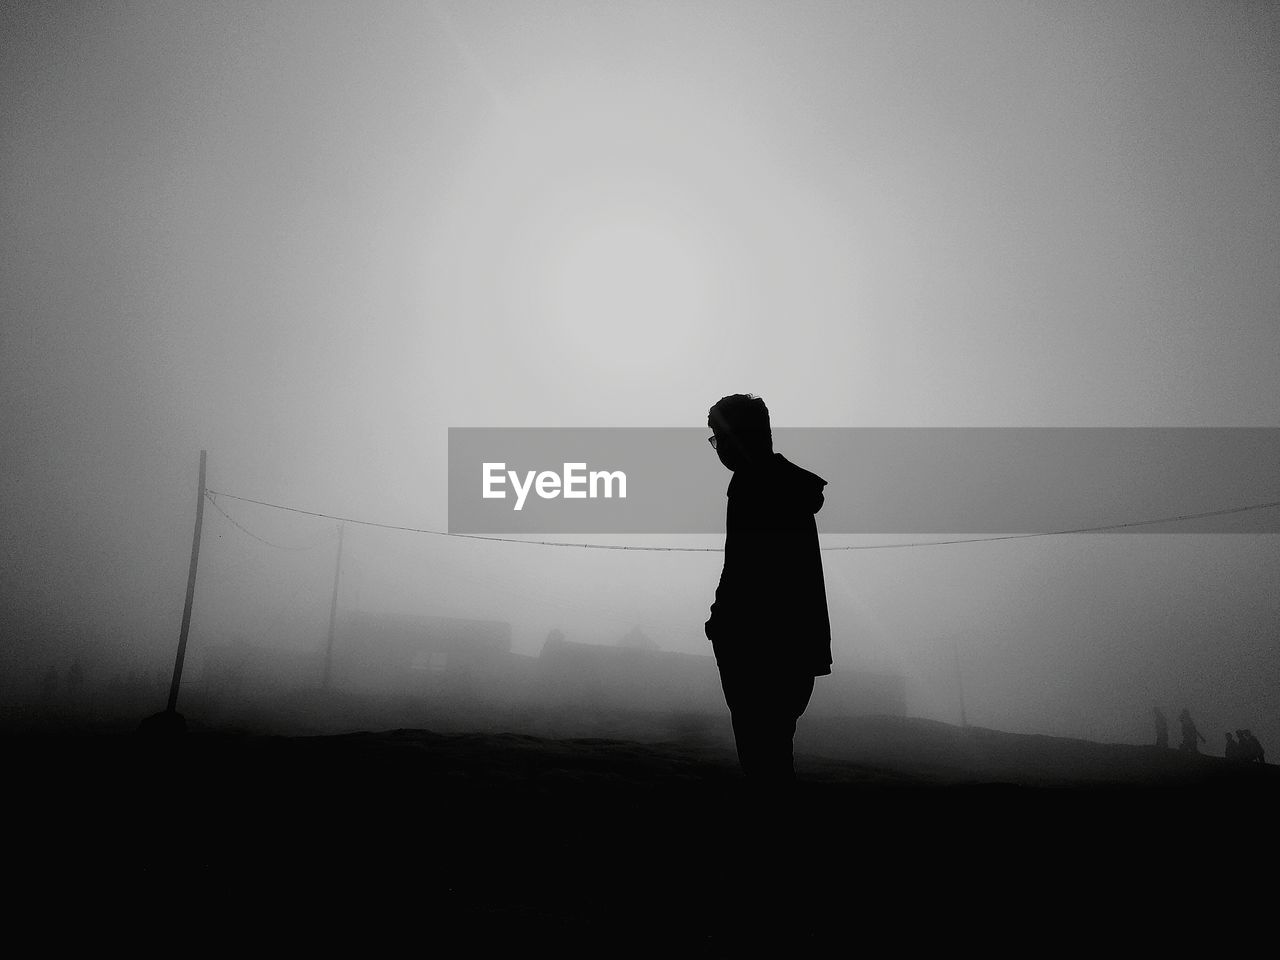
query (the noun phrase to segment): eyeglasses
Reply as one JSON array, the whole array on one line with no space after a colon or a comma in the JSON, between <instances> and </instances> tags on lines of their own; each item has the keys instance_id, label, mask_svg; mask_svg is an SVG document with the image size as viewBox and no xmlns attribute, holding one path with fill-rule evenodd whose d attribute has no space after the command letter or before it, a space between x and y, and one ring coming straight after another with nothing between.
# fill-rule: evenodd
<instances>
[{"instance_id":1,"label":"eyeglasses","mask_svg":"<svg viewBox=\"0 0 1280 960\"><path fill-rule=\"evenodd\" d=\"M717 436L712 436L707 438L709 443L713 449L717 449Z\"/></svg>"}]
</instances>

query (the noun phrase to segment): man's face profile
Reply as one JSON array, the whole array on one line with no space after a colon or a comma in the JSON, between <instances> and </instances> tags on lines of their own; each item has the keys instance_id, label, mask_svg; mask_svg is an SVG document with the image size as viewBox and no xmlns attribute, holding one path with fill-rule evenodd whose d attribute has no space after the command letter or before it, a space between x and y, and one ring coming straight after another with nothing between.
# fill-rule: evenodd
<instances>
[{"instance_id":1,"label":"man's face profile","mask_svg":"<svg viewBox=\"0 0 1280 960\"><path fill-rule=\"evenodd\" d=\"M731 471L735 471L746 463L746 457L728 424L721 418L711 415L708 419L708 426L712 428L715 442L713 446L722 464Z\"/></svg>"}]
</instances>

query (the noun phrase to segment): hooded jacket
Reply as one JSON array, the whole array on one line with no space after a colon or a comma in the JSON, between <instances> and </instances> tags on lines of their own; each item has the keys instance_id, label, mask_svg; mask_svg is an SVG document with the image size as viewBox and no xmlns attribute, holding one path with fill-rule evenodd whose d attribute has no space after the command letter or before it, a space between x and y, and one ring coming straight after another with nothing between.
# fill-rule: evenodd
<instances>
[{"instance_id":1,"label":"hooded jacket","mask_svg":"<svg viewBox=\"0 0 1280 960\"><path fill-rule=\"evenodd\" d=\"M736 470L728 487L724 567L705 629L720 665L746 665L782 669L819 676L831 673L830 626L815 515L823 504L826 481L775 453L763 465Z\"/></svg>"}]
</instances>

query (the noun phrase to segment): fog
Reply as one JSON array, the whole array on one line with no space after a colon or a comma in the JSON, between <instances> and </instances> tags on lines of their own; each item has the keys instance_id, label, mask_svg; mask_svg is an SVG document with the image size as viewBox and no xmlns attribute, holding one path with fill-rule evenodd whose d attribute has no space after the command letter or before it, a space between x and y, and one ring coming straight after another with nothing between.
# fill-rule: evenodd
<instances>
[{"instance_id":1,"label":"fog","mask_svg":"<svg viewBox=\"0 0 1280 960\"><path fill-rule=\"evenodd\" d=\"M137 672L162 705L181 618L202 448L213 490L331 515L436 531L447 528L446 431L451 426L701 426L719 396L750 391L767 400L775 426L1272 426L1280 424L1280 57L1280 16L1271 4L310 3L5 5L0 16L0 212L4 225L0 278L0 484L4 696L35 701L46 670L84 661L88 686ZM1216 754L1225 730L1246 727L1276 745L1280 551L1275 535L1097 535L824 554L836 670L901 674L910 715L958 722L960 687L971 725L1133 743L1151 740L1150 707L1190 708ZM466 540L347 524L339 611L509 622L512 653L536 658L553 628L572 642L613 645L637 626L665 652L710 655L701 627L721 569L719 553L631 553ZM213 650L228 644L313 656L326 644L337 523L222 499L207 508L187 663L194 685ZM596 541L719 547L716 537L592 538ZM827 496L858 496L832 475Z\"/></svg>"}]
</instances>

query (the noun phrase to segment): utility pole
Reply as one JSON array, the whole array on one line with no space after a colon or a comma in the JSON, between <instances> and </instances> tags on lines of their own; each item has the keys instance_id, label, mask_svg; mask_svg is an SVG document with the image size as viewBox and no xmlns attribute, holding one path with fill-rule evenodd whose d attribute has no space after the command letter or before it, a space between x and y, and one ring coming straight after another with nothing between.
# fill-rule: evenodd
<instances>
[{"instance_id":1,"label":"utility pole","mask_svg":"<svg viewBox=\"0 0 1280 960\"><path fill-rule=\"evenodd\" d=\"M960 668L960 660L958 650L958 643L953 640L953 647L955 671L955 676L959 699L960 717L961 728L967 727L967 723L965 707L964 694Z\"/></svg>"},{"instance_id":2,"label":"utility pole","mask_svg":"<svg viewBox=\"0 0 1280 960\"><path fill-rule=\"evenodd\" d=\"M331 666L335 634L335 626L342 557L345 524L340 522L337 554L332 592L327 643L324 664L322 683L322 689L328 690L330 684Z\"/></svg>"},{"instance_id":3,"label":"utility pole","mask_svg":"<svg viewBox=\"0 0 1280 960\"><path fill-rule=\"evenodd\" d=\"M199 460L198 489L195 524L189 569L189 574L179 640L169 694L166 712L175 715L191 619L201 538L204 503L206 498L206 451L201 449Z\"/></svg>"}]
</instances>

